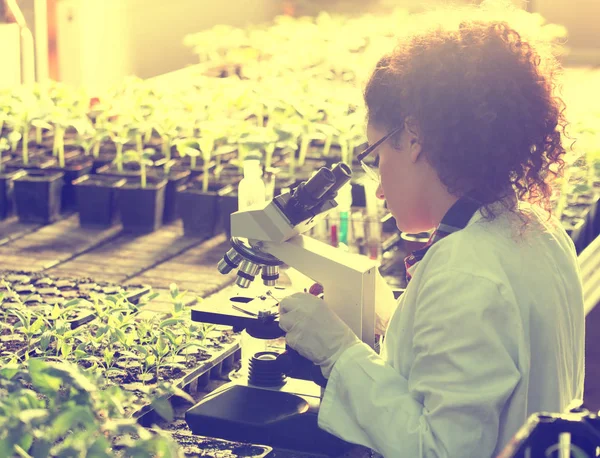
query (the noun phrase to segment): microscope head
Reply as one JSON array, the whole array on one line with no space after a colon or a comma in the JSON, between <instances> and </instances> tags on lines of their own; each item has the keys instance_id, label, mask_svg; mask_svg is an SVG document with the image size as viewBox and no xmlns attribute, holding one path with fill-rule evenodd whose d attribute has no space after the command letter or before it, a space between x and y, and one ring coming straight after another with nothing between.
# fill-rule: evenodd
<instances>
[{"instance_id":1,"label":"microscope head","mask_svg":"<svg viewBox=\"0 0 600 458\"><path fill-rule=\"evenodd\" d=\"M261 270L264 284L273 287L279 277L279 266L284 263L260 248L264 243L279 244L308 231L328 214L337 205L335 198L339 189L350 181L351 175L351 168L344 163L338 163L331 169L324 167L308 180L299 184L294 190L277 196L270 202L253 206L246 210L236 212L231 215L231 239L232 247L218 264L218 270L224 275L238 268L236 284L243 288L247 288Z\"/></svg>"}]
</instances>

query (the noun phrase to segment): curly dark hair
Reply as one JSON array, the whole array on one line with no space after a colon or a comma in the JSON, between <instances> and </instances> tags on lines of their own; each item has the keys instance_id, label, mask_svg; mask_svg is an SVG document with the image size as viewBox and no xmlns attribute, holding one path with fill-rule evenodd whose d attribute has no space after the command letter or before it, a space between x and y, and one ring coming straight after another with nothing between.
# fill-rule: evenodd
<instances>
[{"instance_id":1,"label":"curly dark hair","mask_svg":"<svg viewBox=\"0 0 600 458\"><path fill-rule=\"evenodd\" d=\"M495 216L488 206L494 202L502 201L512 210L517 209L514 197L538 204L550 212L551 180L563 172L565 150L560 142L565 129L564 102L553 94L556 87L554 76L558 66L553 59L543 61L539 53L505 22L468 21L461 23L457 30L435 30L402 40L393 52L380 59L365 89L369 123L388 130L402 126L407 116L415 120L419 130L423 153L451 194L458 196L468 195L480 201L490 217Z\"/></svg>"}]
</instances>

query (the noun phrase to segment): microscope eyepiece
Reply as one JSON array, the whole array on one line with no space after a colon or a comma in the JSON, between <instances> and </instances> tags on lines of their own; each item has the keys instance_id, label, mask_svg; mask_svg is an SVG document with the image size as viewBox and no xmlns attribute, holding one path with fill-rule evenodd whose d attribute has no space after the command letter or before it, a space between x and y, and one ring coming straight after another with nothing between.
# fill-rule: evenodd
<instances>
[{"instance_id":1,"label":"microscope eyepiece","mask_svg":"<svg viewBox=\"0 0 600 458\"><path fill-rule=\"evenodd\" d=\"M334 197L341 188L351 180L352 172L350 168L346 163L340 162L333 167L332 172L334 176L335 180L335 184L328 190L328 194Z\"/></svg>"},{"instance_id":2,"label":"microscope eyepiece","mask_svg":"<svg viewBox=\"0 0 600 458\"><path fill-rule=\"evenodd\" d=\"M333 172L329 168L322 167L315 175L305 182L301 183L294 191L289 203L294 209L310 209L317 205L322 197L335 185L336 179Z\"/></svg>"},{"instance_id":3,"label":"microscope eyepiece","mask_svg":"<svg viewBox=\"0 0 600 458\"><path fill-rule=\"evenodd\" d=\"M304 192L309 195L312 199L317 200L321 198L331 187L335 185L335 176L331 169L323 167L312 177L306 181L304 188Z\"/></svg>"}]
</instances>

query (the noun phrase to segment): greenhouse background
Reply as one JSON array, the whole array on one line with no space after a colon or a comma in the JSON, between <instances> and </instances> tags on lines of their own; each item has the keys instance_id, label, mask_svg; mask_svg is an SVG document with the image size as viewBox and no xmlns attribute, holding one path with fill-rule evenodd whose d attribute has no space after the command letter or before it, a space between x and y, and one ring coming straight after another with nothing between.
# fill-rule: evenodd
<instances>
[{"instance_id":1,"label":"greenhouse background","mask_svg":"<svg viewBox=\"0 0 600 458\"><path fill-rule=\"evenodd\" d=\"M355 157L367 147L363 89L381 55L393 49L399 38L439 22L458 23L466 5L482 2L395 0L232 0L226 4L197 0L0 0L0 41L4 54L0 90L0 457L92 456L171 457L188 456L298 458L374 456L366 447L353 446L318 429L315 418L275 427L277 434L252 420L233 425L227 415L202 424L198 407L261 364L251 353L286 349L281 335L256 338L250 331L257 321L271 325L278 316L272 309L288 291L307 291L315 279L280 260L251 263L247 246L236 245L235 217L250 201L271 202L309 182L321 168L341 174L340 161L348 167L348 182L337 191L337 208L303 234L345 259L363 259L375 268L398 297L407 288L405 257L426 244L433 232L402 233ZM600 411L600 351L597 344L600 333L600 96L600 2L579 0L484 1L486 13L505 20L543 50L554 53L562 65L559 88L569 126L563 141L567 150L565 174L554 183L551 209L575 244L582 278L586 318L586 364L584 406L560 419L599 428L594 412ZM318 400L321 393L316 379L307 396ZM270 400L251 408L268 416ZM589 451L600 445L581 439Z\"/></svg>"}]
</instances>

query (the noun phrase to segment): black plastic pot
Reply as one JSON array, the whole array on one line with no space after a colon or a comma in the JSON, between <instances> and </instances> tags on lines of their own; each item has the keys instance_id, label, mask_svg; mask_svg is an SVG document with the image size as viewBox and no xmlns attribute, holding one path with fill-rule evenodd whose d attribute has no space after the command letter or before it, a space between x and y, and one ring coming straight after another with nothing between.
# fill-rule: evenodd
<instances>
[{"instance_id":1,"label":"black plastic pot","mask_svg":"<svg viewBox=\"0 0 600 458\"><path fill-rule=\"evenodd\" d=\"M122 172L118 170L115 164L110 163L100 167L96 170L96 174L124 178L122 177L130 178L140 177L140 168L133 168L133 163L124 164Z\"/></svg>"},{"instance_id":2,"label":"black plastic pot","mask_svg":"<svg viewBox=\"0 0 600 458\"><path fill-rule=\"evenodd\" d=\"M114 176L119 177L139 177L141 172L139 164L135 162L129 162L123 164L123 171L118 171L116 164L112 163L99 167L96 171L97 174L101 174ZM149 175L153 169L158 168L163 166L168 162L163 158L153 162L153 166L147 166L146 169Z\"/></svg>"},{"instance_id":3,"label":"black plastic pot","mask_svg":"<svg viewBox=\"0 0 600 458\"><path fill-rule=\"evenodd\" d=\"M219 201L220 215L218 229L224 231L228 239L231 235L231 214L238 211L238 196L237 187L233 187L232 189L220 196Z\"/></svg>"},{"instance_id":4,"label":"black plastic pot","mask_svg":"<svg viewBox=\"0 0 600 458\"><path fill-rule=\"evenodd\" d=\"M35 142L29 142L28 153L30 160L32 157L45 155L49 149L44 146L35 144ZM11 154L14 159L21 159L23 152L22 147L20 147Z\"/></svg>"},{"instance_id":5,"label":"black plastic pot","mask_svg":"<svg viewBox=\"0 0 600 458\"><path fill-rule=\"evenodd\" d=\"M116 156L116 152L109 152L100 150L98 157L91 156L93 161L93 165L91 173L97 173L97 170L107 165L111 164L114 160Z\"/></svg>"},{"instance_id":6,"label":"black plastic pot","mask_svg":"<svg viewBox=\"0 0 600 458\"><path fill-rule=\"evenodd\" d=\"M64 155L65 161L73 160L83 154L82 148L76 145L64 145ZM50 157L55 157L52 148L46 149L45 154Z\"/></svg>"},{"instance_id":7,"label":"black plastic pot","mask_svg":"<svg viewBox=\"0 0 600 458\"><path fill-rule=\"evenodd\" d=\"M64 173L64 185L62 191L62 211L75 209L77 205L77 201L75 189L73 185L74 181L90 172L93 166L93 161L90 157L84 156L78 156L66 161L65 167L60 167L52 166L47 169Z\"/></svg>"},{"instance_id":8,"label":"black plastic pot","mask_svg":"<svg viewBox=\"0 0 600 458\"><path fill-rule=\"evenodd\" d=\"M5 170L8 172L20 170L33 170L46 169L56 164L57 162L56 158L43 155L36 156L30 157L27 165L23 164L22 158L18 158L10 160L5 163Z\"/></svg>"},{"instance_id":9,"label":"black plastic pot","mask_svg":"<svg viewBox=\"0 0 600 458\"><path fill-rule=\"evenodd\" d=\"M161 151L155 149L155 153L150 156L149 158L152 162L154 167L161 167L168 163L169 161L162 153Z\"/></svg>"},{"instance_id":10,"label":"black plastic pot","mask_svg":"<svg viewBox=\"0 0 600 458\"><path fill-rule=\"evenodd\" d=\"M230 229L231 225L230 218L231 214L238 210L238 185L243 177L242 175L236 174L233 169L231 174L222 175L220 179L222 183L230 185L222 191L219 197L219 218L217 222L217 232L225 232L226 236L230 238Z\"/></svg>"},{"instance_id":11,"label":"black plastic pot","mask_svg":"<svg viewBox=\"0 0 600 458\"><path fill-rule=\"evenodd\" d=\"M26 174L26 172L22 170L4 173L0 173L0 219L4 219L12 214L14 207L14 185L13 180Z\"/></svg>"},{"instance_id":12,"label":"black plastic pot","mask_svg":"<svg viewBox=\"0 0 600 458\"><path fill-rule=\"evenodd\" d=\"M79 214L79 219L81 227L109 227L116 223L118 219L117 202L117 189L126 183L126 179L116 177L97 175L86 175L74 181L73 185L76 191L77 207Z\"/></svg>"},{"instance_id":13,"label":"black plastic pot","mask_svg":"<svg viewBox=\"0 0 600 458\"><path fill-rule=\"evenodd\" d=\"M243 177L243 171L239 167L226 164L220 172L218 177L219 181L226 184L239 182Z\"/></svg>"},{"instance_id":14,"label":"black plastic pot","mask_svg":"<svg viewBox=\"0 0 600 458\"><path fill-rule=\"evenodd\" d=\"M137 233L148 233L157 230L162 224L162 219L164 210L165 192L167 184L167 180L157 178L149 176L147 179L147 186L141 189L140 178L128 178L126 183L117 189L117 200L122 226L125 231Z\"/></svg>"},{"instance_id":15,"label":"black plastic pot","mask_svg":"<svg viewBox=\"0 0 600 458\"><path fill-rule=\"evenodd\" d=\"M219 202L220 196L231 191L234 187L231 185L224 185L220 183L209 183L209 188L207 192L203 191L201 182L195 180L177 190L177 204L179 213L183 220L184 234L190 236L211 237L217 233L219 224L220 209Z\"/></svg>"},{"instance_id":16,"label":"black plastic pot","mask_svg":"<svg viewBox=\"0 0 600 458\"><path fill-rule=\"evenodd\" d=\"M213 155L212 159L216 162L222 163L228 163L232 160L237 158L239 154L237 150L233 147L228 147L227 149L221 148L217 148Z\"/></svg>"},{"instance_id":17,"label":"black plastic pot","mask_svg":"<svg viewBox=\"0 0 600 458\"><path fill-rule=\"evenodd\" d=\"M61 209L61 193L63 185L63 178L64 174L60 172L44 170L28 170L27 173L19 177L14 180L14 191L16 207L16 213L20 222L27 223L37 223L44 224L56 221L59 218Z\"/></svg>"},{"instance_id":18,"label":"black plastic pot","mask_svg":"<svg viewBox=\"0 0 600 458\"><path fill-rule=\"evenodd\" d=\"M204 170L203 162L201 158L198 158L197 162L195 167L191 167L191 163L190 159L187 155L186 157L180 158L175 159L177 168L182 169L184 168L190 170L190 178L193 179L203 174ZM215 164L215 161L211 161L210 168L213 168Z\"/></svg>"},{"instance_id":19,"label":"black plastic pot","mask_svg":"<svg viewBox=\"0 0 600 458\"><path fill-rule=\"evenodd\" d=\"M190 170L177 167L171 167L168 174L165 174L162 168L153 170L151 173L158 178L168 180L165 192L165 200L163 216L163 223L167 224L174 221L180 217L177 211L177 189L178 189L185 185L191 174Z\"/></svg>"}]
</instances>

